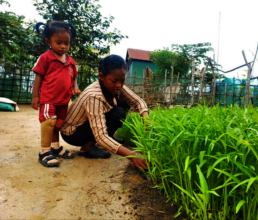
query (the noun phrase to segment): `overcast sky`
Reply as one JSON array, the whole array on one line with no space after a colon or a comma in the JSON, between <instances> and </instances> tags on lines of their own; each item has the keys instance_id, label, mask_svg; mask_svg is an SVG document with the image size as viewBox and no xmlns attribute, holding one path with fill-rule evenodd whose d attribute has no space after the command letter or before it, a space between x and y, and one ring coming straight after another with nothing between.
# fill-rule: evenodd
<instances>
[{"instance_id":1,"label":"overcast sky","mask_svg":"<svg viewBox=\"0 0 258 220\"><path fill-rule=\"evenodd\" d=\"M111 47L111 53L120 55L125 58L126 54L127 48L141 49L146 50L156 50L165 47L169 47L173 44L190 44L206 42L211 42L212 46L215 50L215 58L217 61L218 49L219 45L219 61L225 71L244 64L244 60L242 54L243 49L246 53L248 61L252 61L253 57L252 53L255 53L258 41L257 13L258 7L258 1L252 0L222 0L211 1L203 0L176 0L132 0L128 1L122 0L99 0L102 7L101 11L104 16L111 15L116 18L111 26L120 30L122 34L126 35L130 38L122 40L119 45ZM40 22L42 19L37 13L33 5L32 0L8 0L12 7L1 6L1 11L8 10L12 11L20 15L25 15L27 19L35 19ZM232 77L237 75L242 78L241 75L246 67L241 70L235 71L227 76ZM219 44L218 46L219 13L221 12L220 33Z\"/></svg>"}]
</instances>

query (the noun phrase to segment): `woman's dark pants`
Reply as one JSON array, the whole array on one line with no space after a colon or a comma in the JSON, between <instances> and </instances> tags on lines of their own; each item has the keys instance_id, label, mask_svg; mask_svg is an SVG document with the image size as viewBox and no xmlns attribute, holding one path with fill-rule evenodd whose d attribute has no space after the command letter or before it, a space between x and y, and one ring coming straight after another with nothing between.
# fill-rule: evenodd
<instances>
[{"instance_id":1,"label":"woman's dark pants","mask_svg":"<svg viewBox=\"0 0 258 220\"><path fill-rule=\"evenodd\" d=\"M78 127L77 128L75 132L71 135L67 136L61 133L63 140L67 142L68 144L76 146L82 146L88 142L89 141L96 143L96 141L89 123L88 119L84 124ZM118 128L122 127L123 122L121 121L125 120L126 116L126 111L129 107L128 105L126 104L120 107L113 107L109 112L105 113L106 122L107 130L109 136L112 137Z\"/></svg>"}]
</instances>

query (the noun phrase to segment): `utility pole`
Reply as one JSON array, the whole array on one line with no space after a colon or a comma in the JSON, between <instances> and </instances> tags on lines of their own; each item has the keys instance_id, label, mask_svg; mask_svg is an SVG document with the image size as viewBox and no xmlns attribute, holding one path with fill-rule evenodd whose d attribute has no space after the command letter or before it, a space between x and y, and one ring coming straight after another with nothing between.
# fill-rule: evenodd
<instances>
[{"instance_id":1,"label":"utility pole","mask_svg":"<svg viewBox=\"0 0 258 220\"><path fill-rule=\"evenodd\" d=\"M219 19L218 32L218 45L217 58L217 63L219 63L219 53L220 39L220 30L221 16L221 12L219 12Z\"/></svg>"}]
</instances>

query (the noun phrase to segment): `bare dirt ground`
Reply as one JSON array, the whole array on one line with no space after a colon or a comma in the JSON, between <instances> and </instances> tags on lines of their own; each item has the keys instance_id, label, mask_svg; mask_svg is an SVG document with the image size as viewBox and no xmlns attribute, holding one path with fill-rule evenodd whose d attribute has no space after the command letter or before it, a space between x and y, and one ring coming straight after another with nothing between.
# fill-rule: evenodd
<instances>
[{"instance_id":1,"label":"bare dirt ground","mask_svg":"<svg viewBox=\"0 0 258 220\"><path fill-rule=\"evenodd\" d=\"M117 160L120 156L116 155L112 155L110 159L104 160L97 159L93 160L77 156L79 148L74 147L66 143L60 138L61 144L75 154L75 158L71 160L61 160L61 165L57 168L47 168L38 163L38 155L40 143L40 125L38 121L38 112L34 110L28 105L19 105L20 112L0 112L0 219L172 219L176 212L174 208L164 202L167 200L155 189L150 188L154 186L134 166L128 159Z\"/></svg>"}]
</instances>

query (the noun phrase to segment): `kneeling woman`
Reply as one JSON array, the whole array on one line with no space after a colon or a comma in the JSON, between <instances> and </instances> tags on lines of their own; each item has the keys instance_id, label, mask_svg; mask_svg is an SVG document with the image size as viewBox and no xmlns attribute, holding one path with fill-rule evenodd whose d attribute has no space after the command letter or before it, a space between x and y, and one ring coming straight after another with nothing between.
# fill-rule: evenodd
<instances>
[{"instance_id":1,"label":"kneeling woman","mask_svg":"<svg viewBox=\"0 0 258 220\"><path fill-rule=\"evenodd\" d=\"M61 129L61 133L64 140L68 143L72 145L81 147L80 151L78 155L88 158L107 158L112 155L108 152L104 151L95 146L95 142L104 147L109 151L124 156L135 155L135 153L124 147L113 138L115 131L122 126L122 122L126 116L126 110L132 107L138 110L142 117L148 117L148 109L145 102L124 85L126 72L126 65L124 60L122 57L115 55L111 55L101 60L99 67L99 79L84 90L78 98L74 101L70 107L66 118ZM128 158L133 161L135 165L139 168L145 169L147 165L145 159L133 157L135 158Z\"/></svg>"}]
</instances>

